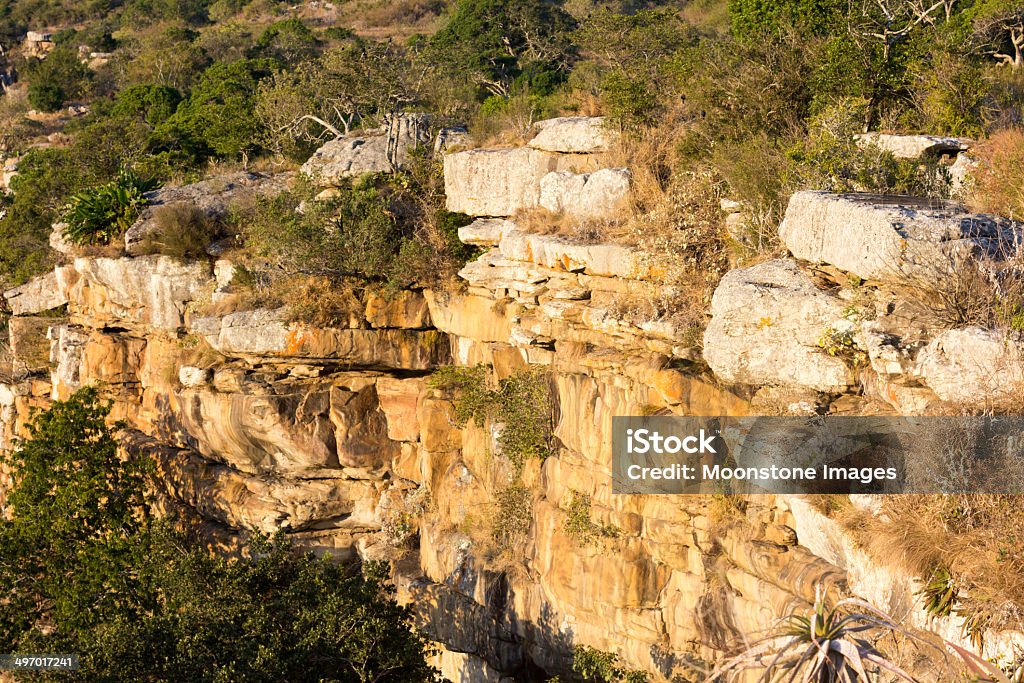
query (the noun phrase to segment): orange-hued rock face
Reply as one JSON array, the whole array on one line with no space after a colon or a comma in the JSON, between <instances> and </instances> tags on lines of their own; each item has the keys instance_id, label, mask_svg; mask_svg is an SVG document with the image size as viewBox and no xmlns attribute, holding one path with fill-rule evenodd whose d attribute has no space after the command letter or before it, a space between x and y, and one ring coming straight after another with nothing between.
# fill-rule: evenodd
<instances>
[{"instance_id":1,"label":"orange-hued rock face","mask_svg":"<svg viewBox=\"0 0 1024 683\"><path fill-rule=\"evenodd\" d=\"M817 588L869 591L889 610L915 604L913 577L878 570L843 532L806 506L772 496L752 497L740 506L724 496L613 495L611 421L621 415L811 414L852 387L847 404L924 406L956 392L966 350L1001 349L1009 362L1017 349L978 331L950 332L926 347L920 359L892 346L889 329L843 327L855 344L869 336L859 376L843 358L822 352L822 329L849 319L846 303L791 258L768 261L726 276L710 307L715 316L701 342L686 319L638 315L627 303L671 300L681 294L665 275L673 265L621 244L593 244L520 230L514 220L495 220L540 202L540 182L549 172L598 172L596 156L556 151L553 146L585 147L600 130L571 120L549 130L538 149L477 151L448 156L449 206L487 217L459 233L486 251L459 271L463 287L392 293L354 287L335 328L294 321L284 307L211 314L207 303L230 281L227 255L217 265L158 257L77 259L11 294L10 347L0 391L0 449L24 434L29 412L95 383L113 403L113 417L125 421L124 447L151 456L158 468L160 506L193 517L225 548L246 531L287 532L301 547L352 559L391 559L400 597L413 603L421 627L443 648L437 661L455 680L496 681L537 672L566 673L576 644L611 651L659 683L720 659L782 615L807 607ZM501 449L516 426L490 403L469 417L457 407L458 396L429 378L440 366L488 366L477 398L527 370L541 375L552 405L535 398L516 415L550 407L550 457L515 462ZM44 306L67 301L66 317L37 317ZM549 139L570 125L570 142ZM1003 376L1007 391L1020 379L1012 373Z\"/></svg>"}]
</instances>

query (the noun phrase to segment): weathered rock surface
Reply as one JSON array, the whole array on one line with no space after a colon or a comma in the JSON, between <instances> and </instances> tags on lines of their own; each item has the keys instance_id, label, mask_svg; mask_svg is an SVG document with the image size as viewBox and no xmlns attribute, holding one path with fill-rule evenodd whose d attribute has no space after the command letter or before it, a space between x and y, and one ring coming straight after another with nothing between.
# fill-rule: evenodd
<instances>
[{"instance_id":1,"label":"weathered rock surface","mask_svg":"<svg viewBox=\"0 0 1024 683\"><path fill-rule=\"evenodd\" d=\"M236 312L222 317L198 318L189 325L193 331L204 336L214 349L229 356L249 357L262 356L286 359L308 359L343 362L359 367L400 368L414 370L426 370L439 366L447 357L447 345L434 330L394 329L352 329L318 328L300 323L286 323L285 310L261 310ZM414 315L421 321L427 310L418 308Z\"/></svg>"},{"instance_id":2,"label":"weathered rock surface","mask_svg":"<svg viewBox=\"0 0 1024 683\"><path fill-rule=\"evenodd\" d=\"M478 149L446 155L444 161L446 204L448 210L475 216L489 216L496 217L511 216L520 211L536 208L540 202L540 181L547 173L558 170L557 155L530 148L508 149Z\"/></svg>"},{"instance_id":3,"label":"weathered rock surface","mask_svg":"<svg viewBox=\"0 0 1024 683\"><path fill-rule=\"evenodd\" d=\"M546 151L564 153L596 153L608 151L613 143L616 136L608 126L604 117L563 117L536 122L535 126L540 132L528 143L530 147Z\"/></svg>"},{"instance_id":4,"label":"weathered rock surface","mask_svg":"<svg viewBox=\"0 0 1024 683\"><path fill-rule=\"evenodd\" d=\"M51 272L45 275L38 277L23 285L4 292L4 297L10 310L13 315L29 315L46 311L67 304L66 292L59 289L55 273Z\"/></svg>"},{"instance_id":5,"label":"weathered rock surface","mask_svg":"<svg viewBox=\"0 0 1024 683\"><path fill-rule=\"evenodd\" d=\"M758 385L794 385L826 392L841 392L853 384L852 371L841 358L828 355L818 344L822 337L835 333L842 334L852 329L852 323L844 318L844 302L821 290L792 260L781 259L765 262L748 268L733 270L724 276L714 294L711 305L711 319L704 334L704 358L717 376L728 382Z\"/></svg>"},{"instance_id":6,"label":"weathered rock surface","mask_svg":"<svg viewBox=\"0 0 1024 683\"><path fill-rule=\"evenodd\" d=\"M169 332L177 331L183 324L183 318L187 304L197 298L212 281L209 264L199 262L185 263L167 256L149 256L136 258L77 258L73 267L79 278L72 281L65 280L68 286L66 293L71 317L78 319L87 319L94 325L142 325Z\"/></svg>"},{"instance_id":7,"label":"weathered rock surface","mask_svg":"<svg viewBox=\"0 0 1024 683\"><path fill-rule=\"evenodd\" d=\"M404 168L408 161L410 152L417 147L431 143L430 118L427 114L397 114L388 119L381 128L357 132L329 142L317 150L301 168L302 173L311 177L322 186L336 185L344 178L369 173L390 173Z\"/></svg>"},{"instance_id":8,"label":"weathered rock surface","mask_svg":"<svg viewBox=\"0 0 1024 683\"><path fill-rule=\"evenodd\" d=\"M946 331L938 335L923 349L918 358L918 370L924 382L943 400L977 406L999 406L1011 402L1016 404L1024 393L1024 342L1008 336L1005 332L971 327Z\"/></svg>"},{"instance_id":9,"label":"weathered rock surface","mask_svg":"<svg viewBox=\"0 0 1024 683\"><path fill-rule=\"evenodd\" d=\"M461 242L478 246L497 246L506 232L517 229L516 224L510 220L481 218L468 225L459 228L458 233Z\"/></svg>"},{"instance_id":10,"label":"weathered rock surface","mask_svg":"<svg viewBox=\"0 0 1024 683\"><path fill-rule=\"evenodd\" d=\"M857 143L862 146L874 145L885 151L892 153L896 158L909 159L919 159L926 156L937 156L945 154L954 154L969 149L970 141L961 138L925 135L901 135L870 132L857 135Z\"/></svg>"},{"instance_id":11,"label":"weathered rock surface","mask_svg":"<svg viewBox=\"0 0 1024 683\"><path fill-rule=\"evenodd\" d=\"M865 279L892 280L909 280L926 284L941 284L962 261L980 252L998 258L1012 256L1020 242L1021 229L1018 225L971 213L956 204L904 198L805 191L792 195L779 234L795 258L818 263L827 263Z\"/></svg>"},{"instance_id":12,"label":"weathered rock surface","mask_svg":"<svg viewBox=\"0 0 1024 683\"><path fill-rule=\"evenodd\" d=\"M627 202L630 188L630 172L626 169L603 169L592 173L578 174L566 171L549 173L542 178L540 184L540 206L555 213L561 213L580 218L611 218L621 214Z\"/></svg>"}]
</instances>

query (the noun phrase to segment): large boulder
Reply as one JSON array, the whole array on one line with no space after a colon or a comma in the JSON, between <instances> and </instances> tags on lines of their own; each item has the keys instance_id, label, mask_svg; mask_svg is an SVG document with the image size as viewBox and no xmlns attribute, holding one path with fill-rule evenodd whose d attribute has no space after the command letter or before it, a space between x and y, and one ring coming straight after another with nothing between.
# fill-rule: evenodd
<instances>
[{"instance_id":1,"label":"large boulder","mask_svg":"<svg viewBox=\"0 0 1024 683\"><path fill-rule=\"evenodd\" d=\"M507 149L481 149L449 154L443 159L447 210L475 216L504 217L540 206L541 179L550 172L558 170L558 160L556 155L528 147Z\"/></svg>"},{"instance_id":2,"label":"large boulder","mask_svg":"<svg viewBox=\"0 0 1024 683\"><path fill-rule=\"evenodd\" d=\"M1018 224L997 220L989 216L970 213L959 204L904 197L887 197L863 194L834 194L817 191L802 191L792 196L778 233L795 258L817 263L827 263L866 279L889 280L911 280L920 284L939 284L968 258L981 254L996 257L1010 257L1020 242L1021 229Z\"/></svg>"},{"instance_id":3,"label":"large boulder","mask_svg":"<svg viewBox=\"0 0 1024 683\"><path fill-rule=\"evenodd\" d=\"M114 327L142 325L169 332L177 331L183 324L183 318L188 303L195 300L213 284L213 278L209 264L204 262L185 263L172 257L154 255L136 258L77 258L73 264L79 278L64 280L68 283L66 294L71 315L93 327Z\"/></svg>"},{"instance_id":4,"label":"large boulder","mask_svg":"<svg viewBox=\"0 0 1024 683\"><path fill-rule=\"evenodd\" d=\"M605 117L562 117L536 122L535 127L539 132L528 144L533 148L551 152L568 153L594 153L605 152L609 150L615 138L615 134L607 125Z\"/></svg>"},{"instance_id":5,"label":"large boulder","mask_svg":"<svg viewBox=\"0 0 1024 683\"><path fill-rule=\"evenodd\" d=\"M918 355L918 371L925 384L945 401L988 407L1012 401L1016 404L1024 394L1024 342L999 331L971 327L945 331L934 338Z\"/></svg>"},{"instance_id":6,"label":"large boulder","mask_svg":"<svg viewBox=\"0 0 1024 683\"><path fill-rule=\"evenodd\" d=\"M852 323L844 317L844 302L822 290L792 259L777 259L730 272L723 277L712 298L711 320L704 333L704 358L716 375L727 382L757 385L805 387L824 392L842 392L854 384L851 370L841 358L827 354L818 344L823 338L852 334Z\"/></svg>"},{"instance_id":7,"label":"large boulder","mask_svg":"<svg viewBox=\"0 0 1024 683\"><path fill-rule=\"evenodd\" d=\"M940 156L946 154L954 154L968 149L970 145L969 141L960 138L926 135L899 135L871 132L856 135L857 142L860 147L874 146L891 153L895 158L910 159L917 159L927 156Z\"/></svg>"},{"instance_id":8,"label":"large boulder","mask_svg":"<svg viewBox=\"0 0 1024 683\"><path fill-rule=\"evenodd\" d=\"M542 177L540 185L540 206L555 213L562 213L579 218L587 218L591 219L612 217L621 213L625 206L629 195L631 174L626 168L604 169L592 173L578 174L567 171L552 172Z\"/></svg>"},{"instance_id":9,"label":"large boulder","mask_svg":"<svg viewBox=\"0 0 1024 683\"><path fill-rule=\"evenodd\" d=\"M410 152L417 147L431 144L430 117L425 114L408 113L391 116L381 128L358 132L330 141L316 151L302 167L301 172L311 177L322 186L335 186L344 178L369 173L390 173L404 168L408 162Z\"/></svg>"},{"instance_id":10,"label":"large boulder","mask_svg":"<svg viewBox=\"0 0 1024 683\"><path fill-rule=\"evenodd\" d=\"M36 278L21 286L5 291L3 295L13 315L24 315L38 313L56 308L67 303L66 293L60 290L57 283L57 278L54 272L50 272L42 276Z\"/></svg>"}]
</instances>

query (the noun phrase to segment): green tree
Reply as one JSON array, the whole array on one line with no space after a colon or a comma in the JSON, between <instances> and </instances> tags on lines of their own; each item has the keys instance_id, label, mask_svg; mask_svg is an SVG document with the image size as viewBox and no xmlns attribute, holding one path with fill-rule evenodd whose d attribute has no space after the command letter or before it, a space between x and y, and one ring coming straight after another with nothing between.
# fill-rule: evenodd
<instances>
[{"instance_id":1,"label":"green tree","mask_svg":"<svg viewBox=\"0 0 1024 683\"><path fill-rule=\"evenodd\" d=\"M571 57L569 34L576 23L557 0L459 0L447 25L429 40L437 62L475 74L477 82L492 94L507 96L516 77L530 64L542 65L542 69L533 67L536 74L566 71Z\"/></svg>"},{"instance_id":2,"label":"green tree","mask_svg":"<svg viewBox=\"0 0 1024 683\"><path fill-rule=\"evenodd\" d=\"M172 138L187 139L214 155L230 158L245 158L257 145L259 125L254 113L258 82L272 73L274 63L270 60L243 60L233 63L217 63L205 71L187 100L180 105L174 114L157 131Z\"/></svg>"},{"instance_id":3,"label":"green tree","mask_svg":"<svg viewBox=\"0 0 1024 683\"><path fill-rule=\"evenodd\" d=\"M55 651L80 653L83 668L69 678L113 683L178 681L252 683L336 681L342 683L432 683L441 679L426 662L427 642L413 630L410 609L398 605L384 565L370 564L362 569L296 551L286 539L256 537L237 559L212 556L201 541L148 516L145 493L151 472L146 457L122 452L106 423L110 413L94 389L85 389L33 417L28 437L7 460L15 482L8 495L7 516L0 521L0 646L6 652Z\"/></svg>"},{"instance_id":4,"label":"green tree","mask_svg":"<svg viewBox=\"0 0 1024 683\"><path fill-rule=\"evenodd\" d=\"M175 89L165 85L151 84L142 84L129 87L118 94L115 105L111 111L111 117L135 117L140 118L152 127L160 125L173 115L182 99L181 93Z\"/></svg>"},{"instance_id":5,"label":"green tree","mask_svg":"<svg viewBox=\"0 0 1024 683\"><path fill-rule=\"evenodd\" d=\"M315 56L319 41L309 28L300 20L296 17L276 22L267 27L256 41L253 52L255 56L271 58L287 65L292 65Z\"/></svg>"},{"instance_id":6,"label":"green tree","mask_svg":"<svg viewBox=\"0 0 1024 683\"><path fill-rule=\"evenodd\" d=\"M89 81L89 71L78 59L76 50L70 46L66 45L57 48L43 60L31 59L26 66L27 78L29 82L28 94L31 105L41 111L52 112L58 110L68 102L84 94Z\"/></svg>"},{"instance_id":7,"label":"green tree","mask_svg":"<svg viewBox=\"0 0 1024 683\"><path fill-rule=\"evenodd\" d=\"M110 408L99 401L96 389L84 389L68 400L55 403L50 410L37 413L29 426L29 437L3 462L15 475L6 500L11 517L0 522L0 593L6 597L0 605L0 650L13 653L43 622L73 631L97 626L101 615L120 612L126 602L132 602L138 536L147 526L144 491L146 467L138 458L122 457L105 421Z\"/></svg>"},{"instance_id":8,"label":"green tree","mask_svg":"<svg viewBox=\"0 0 1024 683\"><path fill-rule=\"evenodd\" d=\"M653 9L622 15L604 9L591 14L572 35L582 54L598 67L602 75L597 85L610 115L625 128L651 124L661 116L664 103L673 99L677 90L673 58L682 49L696 44L697 33L684 22L676 11L668 9Z\"/></svg>"}]
</instances>

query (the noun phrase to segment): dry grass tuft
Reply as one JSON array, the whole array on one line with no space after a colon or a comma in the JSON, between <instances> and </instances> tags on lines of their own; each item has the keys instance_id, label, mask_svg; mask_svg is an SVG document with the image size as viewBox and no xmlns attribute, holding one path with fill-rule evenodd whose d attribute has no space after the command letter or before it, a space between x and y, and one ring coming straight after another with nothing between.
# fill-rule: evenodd
<instances>
[{"instance_id":1,"label":"dry grass tuft","mask_svg":"<svg viewBox=\"0 0 1024 683\"><path fill-rule=\"evenodd\" d=\"M970 154L978 159L979 165L974 174L974 181L969 202L974 209L997 214L1019 220L1024 218L1024 131L1018 128L1008 128L994 133L985 141L973 149Z\"/></svg>"},{"instance_id":2,"label":"dry grass tuft","mask_svg":"<svg viewBox=\"0 0 1024 683\"><path fill-rule=\"evenodd\" d=\"M943 495L887 495L883 504L883 514L879 516L847 509L838 517L873 556L889 558L926 582L939 569L948 570L958 596L952 609L953 613L965 618L964 632L980 644L986 629L1020 629L1024 624L1024 546L1021 542L1024 531L1024 495L965 494Z\"/></svg>"}]
</instances>

